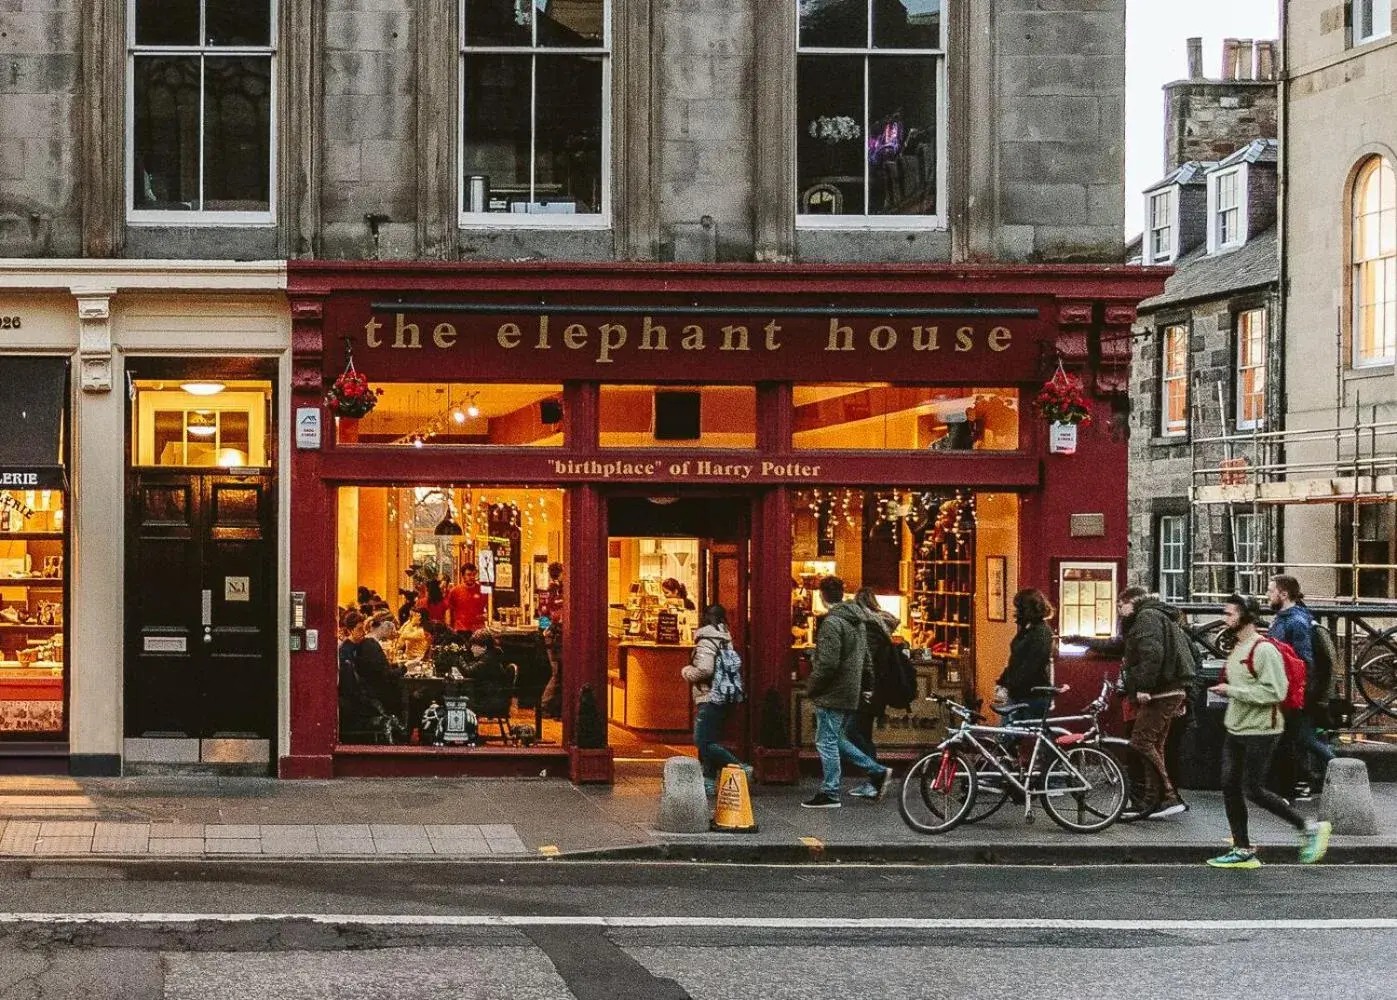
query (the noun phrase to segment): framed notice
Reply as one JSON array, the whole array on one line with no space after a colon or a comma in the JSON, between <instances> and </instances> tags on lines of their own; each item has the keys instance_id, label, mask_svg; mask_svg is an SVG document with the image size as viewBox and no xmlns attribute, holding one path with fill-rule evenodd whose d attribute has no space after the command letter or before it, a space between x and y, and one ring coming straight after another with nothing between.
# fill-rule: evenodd
<instances>
[{"instance_id":1,"label":"framed notice","mask_svg":"<svg viewBox=\"0 0 1397 1000\"><path fill-rule=\"evenodd\" d=\"M986 585L987 617L988 621L1001 622L1007 621L1007 557L1000 555L986 556L985 573Z\"/></svg>"}]
</instances>

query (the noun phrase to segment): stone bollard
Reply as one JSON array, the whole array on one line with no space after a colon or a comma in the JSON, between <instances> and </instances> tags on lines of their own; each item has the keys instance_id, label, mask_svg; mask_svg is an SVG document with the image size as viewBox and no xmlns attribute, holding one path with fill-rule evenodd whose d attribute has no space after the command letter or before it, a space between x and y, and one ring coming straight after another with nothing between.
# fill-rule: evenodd
<instances>
[{"instance_id":1,"label":"stone bollard","mask_svg":"<svg viewBox=\"0 0 1397 1000\"><path fill-rule=\"evenodd\" d=\"M657 829L664 832L677 833L705 833L709 831L710 818L701 765L696 759L682 756L669 758L664 764L659 815Z\"/></svg>"},{"instance_id":2,"label":"stone bollard","mask_svg":"<svg viewBox=\"0 0 1397 1000\"><path fill-rule=\"evenodd\" d=\"M1370 786L1366 765L1363 761L1351 758L1337 758L1328 764L1319 806L1319 819L1331 821L1334 833L1365 836L1372 836L1378 833L1374 802Z\"/></svg>"}]
</instances>

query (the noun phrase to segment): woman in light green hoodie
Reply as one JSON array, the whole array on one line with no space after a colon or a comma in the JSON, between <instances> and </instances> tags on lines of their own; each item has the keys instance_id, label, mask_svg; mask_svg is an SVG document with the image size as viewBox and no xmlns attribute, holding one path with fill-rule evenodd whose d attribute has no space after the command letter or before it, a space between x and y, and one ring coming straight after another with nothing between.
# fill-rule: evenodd
<instances>
[{"instance_id":1,"label":"woman in light green hoodie","mask_svg":"<svg viewBox=\"0 0 1397 1000\"><path fill-rule=\"evenodd\" d=\"M1331 824L1308 822L1284 801L1263 785L1285 722L1280 707L1287 694L1288 683L1283 659L1275 644L1259 635L1256 626L1262 611L1256 600L1233 594L1224 604L1224 619L1236 642L1227 662L1223 681L1210 690L1229 699L1223 723L1227 731L1222 758L1222 784L1225 808L1233 840L1232 850L1206 863L1217 868L1255 868L1261 865L1249 840L1246 798L1294 826L1300 833L1300 862L1308 864L1321 860L1326 850Z\"/></svg>"}]
</instances>

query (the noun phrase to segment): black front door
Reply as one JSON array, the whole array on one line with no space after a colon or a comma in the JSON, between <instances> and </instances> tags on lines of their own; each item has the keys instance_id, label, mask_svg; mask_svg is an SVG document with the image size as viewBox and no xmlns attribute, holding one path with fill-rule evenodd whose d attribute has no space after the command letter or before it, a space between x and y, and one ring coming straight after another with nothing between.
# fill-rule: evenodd
<instances>
[{"instance_id":1,"label":"black front door","mask_svg":"<svg viewBox=\"0 0 1397 1000\"><path fill-rule=\"evenodd\" d=\"M276 698L274 481L271 474L133 470L129 479L127 511L126 648L125 728L128 736L270 738L273 732Z\"/></svg>"}]
</instances>

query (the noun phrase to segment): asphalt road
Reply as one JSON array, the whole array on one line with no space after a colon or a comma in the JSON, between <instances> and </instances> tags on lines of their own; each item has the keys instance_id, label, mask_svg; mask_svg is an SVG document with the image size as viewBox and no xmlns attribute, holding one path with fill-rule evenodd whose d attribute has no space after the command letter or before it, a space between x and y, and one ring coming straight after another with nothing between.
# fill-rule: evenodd
<instances>
[{"instance_id":1,"label":"asphalt road","mask_svg":"<svg viewBox=\"0 0 1397 1000\"><path fill-rule=\"evenodd\" d=\"M1083 868L767 867L551 863L480 865L406 864L148 863L122 864L0 864L0 998L220 999L264 998L614 1000L1004 997L1008 1000L1242 996L1250 998L1388 998L1392 990L1387 959L1397 938L1397 901L1390 867L1271 867L1249 872L1217 872L1200 866Z\"/></svg>"}]
</instances>

